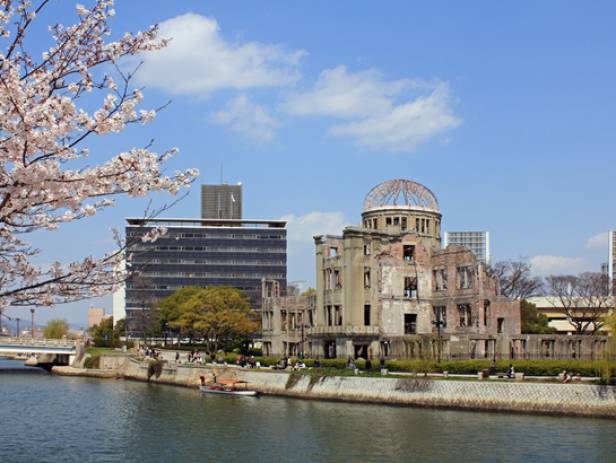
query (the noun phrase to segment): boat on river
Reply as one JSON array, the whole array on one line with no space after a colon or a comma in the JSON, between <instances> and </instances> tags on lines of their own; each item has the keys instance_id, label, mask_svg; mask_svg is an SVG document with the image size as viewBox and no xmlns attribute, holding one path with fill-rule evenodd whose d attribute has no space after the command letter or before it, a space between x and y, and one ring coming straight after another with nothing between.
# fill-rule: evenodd
<instances>
[{"instance_id":1,"label":"boat on river","mask_svg":"<svg viewBox=\"0 0 616 463\"><path fill-rule=\"evenodd\" d=\"M207 385L203 376L200 376L201 384L199 388L202 393L207 393L231 395L242 396L257 396L259 392L247 389L247 382L233 379L221 380Z\"/></svg>"}]
</instances>

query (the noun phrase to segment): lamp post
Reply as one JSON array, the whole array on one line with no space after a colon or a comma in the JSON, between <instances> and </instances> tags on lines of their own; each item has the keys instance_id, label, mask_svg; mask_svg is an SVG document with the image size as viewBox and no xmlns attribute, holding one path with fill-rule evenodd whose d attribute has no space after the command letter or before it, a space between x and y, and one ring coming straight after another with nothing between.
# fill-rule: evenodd
<instances>
[{"instance_id":1,"label":"lamp post","mask_svg":"<svg viewBox=\"0 0 616 463\"><path fill-rule=\"evenodd\" d=\"M20 318L16 318L16 324L17 328L16 337L19 338L20 336Z\"/></svg>"},{"instance_id":2,"label":"lamp post","mask_svg":"<svg viewBox=\"0 0 616 463\"><path fill-rule=\"evenodd\" d=\"M441 326L445 326L445 322L439 317L440 318L436 320L431 323L436 326L437 330L438 340L438 353L437 362L440 363L441 359Z\"/></svg>"},{"instance_id":3,"label":"lamp post","mask_svg":"<svg viewBox=\"0 0 616 463\"><path fill-rule=\"evenodd\" d=\"M34 340L34 318L35 310L34 308L30 308L31 316L31 336Z\"/></svg>"}]
</instances>

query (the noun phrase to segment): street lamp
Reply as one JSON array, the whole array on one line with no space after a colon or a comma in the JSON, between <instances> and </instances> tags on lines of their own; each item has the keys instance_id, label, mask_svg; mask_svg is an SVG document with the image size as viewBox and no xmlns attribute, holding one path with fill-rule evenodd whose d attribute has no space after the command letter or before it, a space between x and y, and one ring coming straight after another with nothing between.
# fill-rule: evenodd
<instances>
[{"instance_id":1,"label":"street lamp","mask_svg":"<svg viewBox=\"0 0 616 463\"><path fill-rule=\"evenodd\" d=\"M16 318L17 331L16 336L18 339L20 336L20 318Z\"/></svg>"},{"instance_id":2,"label":"street lamp","mask_svg":"<svg viewBox=\"0 0 616 463\"><path fill-rule=\"evenodd\" d=\"M35 310L34 308L30 308L31 316L31 336L34 340L34 318Z\"/></svg>"},{"instance_id":3,"label":"street lamp","mask_svg":"<svg viewBox=\"0 0 616 463\"><path fill-rule=\"evenodd\" d=\"M438 355L437 362L440 363L441 359L441 343L442 345L441 338L441 327L445 325L445 323L439 316L439 319L432 321L432 324L436 326L437 330L438 340Z\"/></svg>"}]
</instances>

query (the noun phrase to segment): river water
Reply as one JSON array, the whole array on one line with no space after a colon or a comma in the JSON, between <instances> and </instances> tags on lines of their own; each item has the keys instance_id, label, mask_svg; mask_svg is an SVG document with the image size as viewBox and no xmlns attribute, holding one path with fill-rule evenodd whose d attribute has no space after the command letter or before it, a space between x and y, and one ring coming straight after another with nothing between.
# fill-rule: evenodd
<instances>
[{"instance_id":1,"label":"river water","mask_svg":"<svg viewBox=\"0 0 616 463\"><path fill-rule=\"evenodd\" d=\"M616 462L616 422L608 420L468 412L312 401L271 397L249 398L203 395L192 389L118 380L58 377L33 369L19 368L20 362L0 360L0 462L194 462L221 461L288 462L333 461L482 462Z\"/></svg>"}]
</instances>

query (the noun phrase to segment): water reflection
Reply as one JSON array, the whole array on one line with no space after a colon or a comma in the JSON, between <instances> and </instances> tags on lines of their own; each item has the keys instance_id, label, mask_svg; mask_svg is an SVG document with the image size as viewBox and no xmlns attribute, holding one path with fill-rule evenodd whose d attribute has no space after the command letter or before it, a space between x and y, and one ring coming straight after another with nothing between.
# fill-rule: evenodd
<instances>
[{"instance_id":1,"label":"water reflection","mask_svg":"<svg viewBox=\"0 0 616 463\"><path fill-rule=\"evenodd\" d=\"M421 462L568 461L611 461L616 432L616 423L606 420L579 419L390 407L263 397L258 399L214 396L202 396L197 390L116 380L97 380L36 375L0 374L0 397L2 401L2 418L0 422L0 462L89 461L278 461L293 462L316 461L413 461Z\"/></svg>"}]
</instances>

